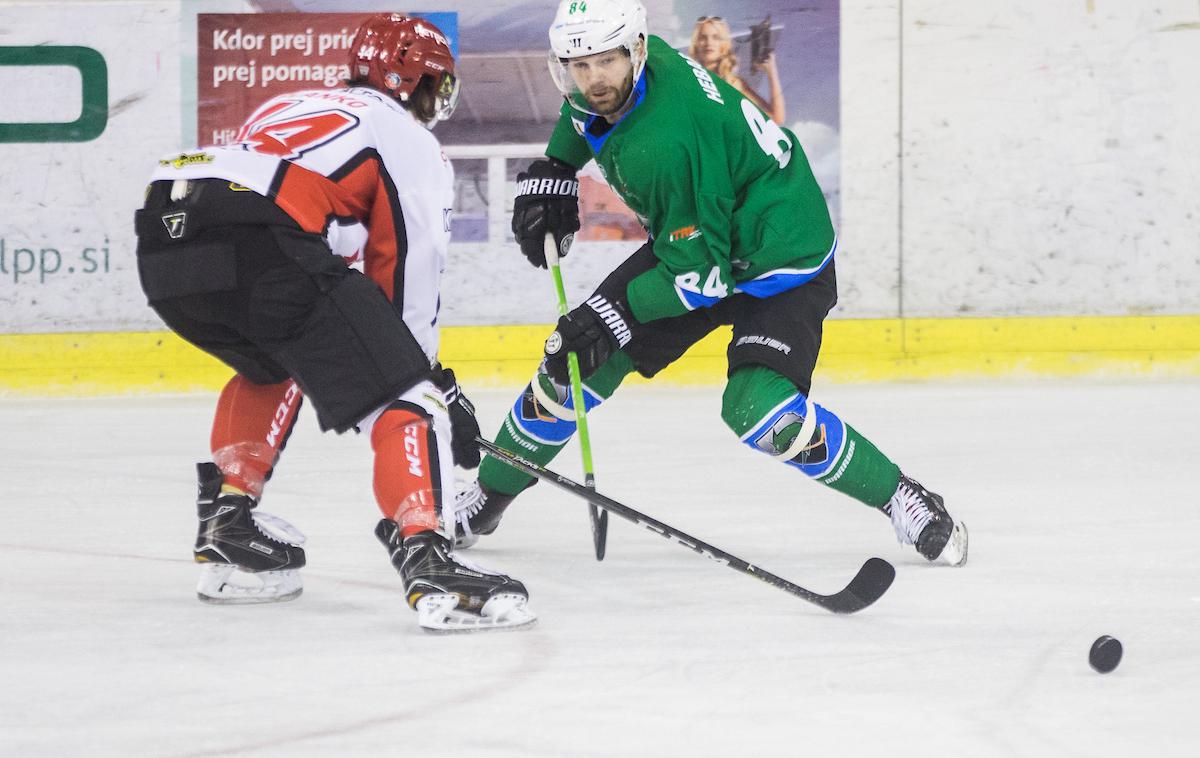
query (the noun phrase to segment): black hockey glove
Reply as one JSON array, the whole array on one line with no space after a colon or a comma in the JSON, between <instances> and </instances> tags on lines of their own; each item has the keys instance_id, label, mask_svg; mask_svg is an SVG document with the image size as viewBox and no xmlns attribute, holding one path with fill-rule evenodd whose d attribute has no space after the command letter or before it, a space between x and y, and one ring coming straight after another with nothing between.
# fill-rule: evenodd
<instances>
[{"instance_id":1,"label":"black hockey glove","mask_svg":"<svg viewBox=\"0 0 1200 758\"><path fill-rule=\"evenodd\" d=\"M452 434L451 445L454 463L462 468L471 469L478 467L481 459L480 449L475 439L481 432L476 419L474 406L466 397L458 385L453 370L442 367L440 377L435 369L434 376L435 382L443 391L451 425Z\"/></svg>"},{"instance_id":2,"label":"black hockey glove","mask_svg":"<svg viewBox=\"0 0 1200 758\"><path fill-rule=\"evenodd\" d=\"M544 239L547 233L553 234L560 256L568 254L575 233L580 227L578 201L578 182L575 169L566 163L552 158L533 162L525 172L520 172L517 177L517 192L514 202L512 229L523 253L533 266L547 268L544 245Z\"/></svg>"},{"instance_id":3,"label":"black hockey glove","mask_svg":"<svg viewBox=\"0 0 1200 758\"><path fill-rule=\"evenodd\" d=\"M625 304L621 302L611 302L602 295L597 294L559 320L556 329L545 342L546 371L554 381L565 386L569 381L567 353L574 352L578 355L581 378L587 378L596 372L613 353L628 343L633 335L631 329L636 323Z\"/></svg>"}]
</instances>

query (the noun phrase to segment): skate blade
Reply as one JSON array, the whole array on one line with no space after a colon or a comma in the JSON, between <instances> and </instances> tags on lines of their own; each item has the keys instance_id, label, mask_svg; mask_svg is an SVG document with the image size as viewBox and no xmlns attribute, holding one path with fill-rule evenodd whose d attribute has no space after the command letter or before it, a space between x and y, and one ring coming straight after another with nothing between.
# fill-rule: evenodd
<instances>
[{"instance_id":1,"label":"skate blade","mask_svg":"<svg viewBox=\"0 0 1200 758\"><path fill-rule=\"evenodd\" d=\"M478 613L458 609L459 595L440 593L426 595L417 601L418 623L424 630L433 633L447 633L518 629L529 625L536 621L536 615L527 608L527 597L517 594L502 594L494 596L487 601Z\"/></svg>"},{"instance_id":2,"label":"skate blade","mask_svg":"<svg viewBox=\"0 0 1200 758\"><path fill-rule=\"evenodd\" d=\"M467 549L475 545L479 540L479 536L472 533L456 533L453 542L453 550Z\"/></svg>"},{"instance_id":3,"label":"skate blade","mask_svg":"<svg viewBox=\"0 0 1200 758\"><path fill-rule=\"evenodd\" d=\"M960 521L956 521L946 545L938 559L954 567L960 567L966 564L968 556L969 537L966 525Z\"/></svg>"},{"instance_id":4,"label":"skate blade","mask_svg":"<svg viewBox=\"0 0 1200 758\"><path fill-rule=\"evenodd\" d=\"M242 571L232 564L209 563L201 566L201 575L197 587L197 597L203 602L213 604L254 604L282 602L294 599L302 593L303 588L298 569L258 572L254 573Z\"/></svg>"}]
</instances>

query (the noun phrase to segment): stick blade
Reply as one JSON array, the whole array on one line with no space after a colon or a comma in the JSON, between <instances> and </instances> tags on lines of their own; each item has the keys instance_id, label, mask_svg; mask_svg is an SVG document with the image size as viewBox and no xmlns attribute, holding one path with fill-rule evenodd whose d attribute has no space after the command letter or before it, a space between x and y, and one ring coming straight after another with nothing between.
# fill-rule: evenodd
<instances>
[{"instance_id":1,"label":"stick blade","mask_svg":"<svg viewBox=\"0 0 1200 758\"><path fill-rule=\"evenodd\" d=\"M589 503L592 531L596 561L603 561L606 551L606 545L608 518L608 512L594 505Z\"/></svg>"},{"instance_id":2,"label":"stick blade","mask_svg":"<svg viewBox=\"0 0 1200 758\"><path fill-rule=\"evenodd\" d=\"M895 568L882 558L872 557L866 561L855 576L845 588L834 595L826 596L820 604L826 609L839 614L849 614L863 609L874 603L889 589L895 578Z\"/></svg>"}]
</instances>

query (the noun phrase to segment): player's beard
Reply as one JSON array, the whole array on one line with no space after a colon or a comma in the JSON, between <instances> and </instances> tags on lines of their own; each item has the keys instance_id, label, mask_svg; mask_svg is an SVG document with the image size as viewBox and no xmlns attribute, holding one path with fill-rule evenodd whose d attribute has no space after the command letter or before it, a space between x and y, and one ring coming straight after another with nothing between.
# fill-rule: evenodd
<instances>
[{"instance_id":1,"label":"player's beard","mask_svg":"<svg viewBox=\"0 0 1200 758\"><path fill-rule=\"evenodd\" d=\"M619 88L615 87L606 87L597 92L590 92L585 96L593 110L599 115L605 117L613 116L623 109L630 97L632 89L632 68Z\"/></svg>"}]
</instances>

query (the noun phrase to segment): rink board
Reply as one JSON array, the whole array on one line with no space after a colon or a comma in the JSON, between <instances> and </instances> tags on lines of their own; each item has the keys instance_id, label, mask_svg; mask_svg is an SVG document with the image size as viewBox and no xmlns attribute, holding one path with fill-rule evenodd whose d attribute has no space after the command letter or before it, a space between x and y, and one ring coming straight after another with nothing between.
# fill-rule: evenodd
<instances>
[{"instance_id":1,"label":"rink board","mask_svg":"<svg viewBox=\"0 0 1200 758\"><path fill-rule=\"evenodd\" d=\"M1200 316L1148 316L1144 317L1097 317L831 320L826 322L824 343L818 370L818 380L842 382L994 377L1015 375L1064 377L1086 375L1178 377L1200 376ZM206 391L220 388L229 376L229 369L168 332L0 335L0 393L10 394L86 396L129 393ZM441 359L457 371L465 385L478 387L511 387L527 382L538 360L549 325L442 328ZM728 330L723 328L699 343L682 359L662 373L655 381L680 385L711 385L723 381Z\"/></svg>"}]
</instances>

